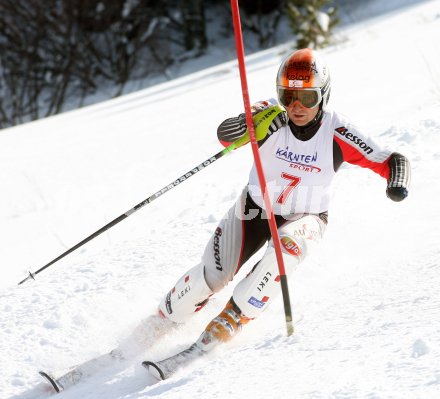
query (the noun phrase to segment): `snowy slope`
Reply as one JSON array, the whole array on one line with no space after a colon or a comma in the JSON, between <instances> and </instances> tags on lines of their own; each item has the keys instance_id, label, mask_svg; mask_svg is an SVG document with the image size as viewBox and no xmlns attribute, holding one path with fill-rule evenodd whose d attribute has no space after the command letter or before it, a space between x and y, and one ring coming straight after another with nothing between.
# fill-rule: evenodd
<instances>
[{"instance_id":1,"label":"snowy slope","mask_svg":"<svg viewBox=\"0 0 440 399\"><path fill-rule=\"evenodd\" d=\"M341 32L341 43L323 51L333 72L332 106L345 113L377 139L410 157L414 171L410 197L400 204L386 199L384 181L360 168L344 167L338 174L329 227L319 252L304 263L289 280L295 317L303 316L293 337L286 338L281 299L230 344L167 381L155 385L139 364L146 356L158 359L192 343L212 316L222 308L234 284L219 295L188 325L136 358L101 371L58 397L91 399L184 398L408 398L432 399L440 397L440 238L439 185L440 156L440 1L429 1ZM0 132L0 362L0 398L29 399L50 397L47 386L41 382L36 370L63 368L107 351L126 337L138 322L155 311L158 302L180 274L197 261L218 220L232 204L246 182L253 155L248 147L214 164L38 276L37 281L15 286L22 278L170 182L221 149L214 135L219 122L243 109L236 63L229 63L115 100ZM274 96L274 78L286 46L253 55L247 62L252 101ZM250 269L252 262L241 270L239 278Z\"/></svg>"}]
</instances>

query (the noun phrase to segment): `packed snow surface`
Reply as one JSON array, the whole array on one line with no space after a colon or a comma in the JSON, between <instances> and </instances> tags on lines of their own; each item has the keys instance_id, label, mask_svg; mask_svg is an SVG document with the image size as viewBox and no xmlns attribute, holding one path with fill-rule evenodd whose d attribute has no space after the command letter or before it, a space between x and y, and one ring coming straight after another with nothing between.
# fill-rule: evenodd
<instances>
[{"instance_id":1,"label":"packed snow surface","mask_svg":"<svg viewBox=\"0 0 440 399\"><path fill-rule=\"evenodd\" d=\"M338 43L322 51L331 69L333 86L330 104L385 145L408 156L412 164L412 185L408 199L396 204L385 197L385 181L369 171L345 165L338 173L328 229L318 252L301 265L288 280L296 324L293 336L287 337L281 296L258 320L251 322L236 340L159 384L140 366L141 360L162 358L188 346L196 339L208 321L222 309L236 281L215 297L193 321L127 361L105 367L59 396L64 399L211 398L380 398L431 399L440 398L440 215L438 201L440 194L440 0L420 3L340 31ZM215 134L219 121L242 112L242 98L236 62L226 63L125 97L0 132L0 363L0 398L39 399L53 395L36 371L64 368L108 351L125 338L142 319L155 312L160 299L184 271L198 262L206 242L224 213L232 205L246 183L253 156L248 145L202 171L37 276L36 280L17 286L30 270L34 271L221 149ZM290 45L284 45L247 58L249 88L252 101L274 96L274 76ZM258 258L258 253L236 277L242 278Z\"/></svg>"}]
</instances>

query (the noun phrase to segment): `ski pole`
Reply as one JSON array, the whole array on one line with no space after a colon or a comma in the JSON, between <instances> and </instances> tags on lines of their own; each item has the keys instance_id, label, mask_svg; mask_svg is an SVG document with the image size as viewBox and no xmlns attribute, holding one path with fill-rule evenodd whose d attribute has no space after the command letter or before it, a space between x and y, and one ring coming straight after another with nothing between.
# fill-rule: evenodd
<instances>
[{"instance_id":1,"label":"ski pole","mask_svg":"<svg viewBox=\"0 0 440 399\"><path fill-rule=\"evenodd\" d=\"M95 232L54 259L36 271L34 272L29 271L29 276L28 276L17 284L20 285L30 279L35 280L35 276L64 257L82 246L128 217L143 207L148 204L196 174L197 173L222 157L228 154L238 147L234 142L221 151L206 160L197 166L181 176L152 195L129 210L113 220Z\"/></svg>"},{"instance_id":2,"label":"ski pole","mask_svg":"<svg viewBox=\"0 0 440 399\"><path fill-rule=\"evenodd\" d=\"M292 315L287 279L279 236L274 215L273 216L272 205L268 194L265 176L259 152L258 144L256 138L254 125L252 117L246 73L244 54L244 49L239 11L238 0L230 0L231 4L235 39L237 56L241 82L243 99L245 110L247 123L255 164L268 218L269 226L273 241L277 261L280 274L280 281L283 298L287 331L288 336L292 335L294 331Z\"/></svg>"}]
</instances>

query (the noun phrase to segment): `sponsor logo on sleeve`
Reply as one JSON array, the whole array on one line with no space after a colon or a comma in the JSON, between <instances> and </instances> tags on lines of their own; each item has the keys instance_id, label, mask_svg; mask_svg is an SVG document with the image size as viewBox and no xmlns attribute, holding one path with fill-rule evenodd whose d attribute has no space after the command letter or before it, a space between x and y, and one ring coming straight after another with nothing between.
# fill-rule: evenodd
<instances>
[{"instance_id":1,"label":"sponsor logo on sleeve","mask_svg":"<svg viewBox=\"0 0 440 399\"><path fill-rule=\"evenodd\" d=\"M374 150L363 141L362 139L348 131L348 129L343 126L339 127L334 130L340 135L351 141L361 149L368 154L371 154Z\"/></svg>"}]
</instances>

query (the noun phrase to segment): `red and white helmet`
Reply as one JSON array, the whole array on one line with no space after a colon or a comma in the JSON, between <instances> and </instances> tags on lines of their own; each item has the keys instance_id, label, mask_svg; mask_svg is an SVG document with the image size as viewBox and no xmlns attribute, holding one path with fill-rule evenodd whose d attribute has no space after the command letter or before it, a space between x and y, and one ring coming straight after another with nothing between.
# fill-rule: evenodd
<instances>
[{"instance_id":1,"label":"red and white helmet","mask_svg":"<svg viewBox=\"0 0 440 399\"><path fill-rule=\"evenodd\" d=\"M298 50L288 56L281 64L278 72L276 84L279 102L286 108L297 100L301 102L305 107L312 108L322 103L323 108L327 105L329 98L331 86L330 71L322 59L316 52L308 48Z\"/></svg>"}]
</instances>

